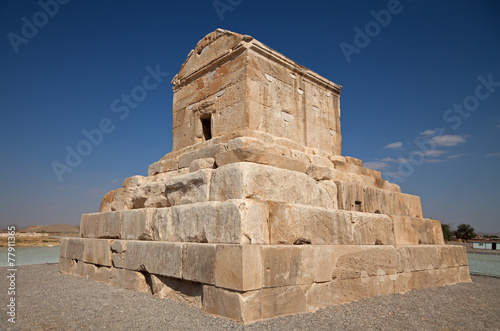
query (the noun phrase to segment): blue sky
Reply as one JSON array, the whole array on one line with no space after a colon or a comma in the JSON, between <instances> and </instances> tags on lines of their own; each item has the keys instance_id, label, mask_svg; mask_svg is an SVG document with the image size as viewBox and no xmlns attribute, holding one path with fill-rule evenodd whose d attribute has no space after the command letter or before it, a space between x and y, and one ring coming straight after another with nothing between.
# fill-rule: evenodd
<instances>
[{"instance_id":1,"label":"blue sky","mask_svg":"<svg viewBox=\"0 0 500 331\"><path fill-rule=\"evenodd\" d=\"M19 1L7 0L0 3L1 57L0 66L1 156L0 226L14 224L20 227L38 224L78 224L81 213L96 212L104 193L121 186L122 180L135 174L146 175L148 166L170 151L172 144L172 91L170 82L190 51L202 37L219 27L251 36L343 87L341 97L343 154L362 159L366 166L380 170L406 193L419 195L422 199L424 215L451 224L469 223L482 232L500 232L500 19L500 3L493 1L269 1L231 0L209 1L72 1L64 0ZM142 84L151 70L161 73L137 103L130 106L128 113L115 110L126 103L121 98ZM68 149L86 152L80 160L68 158L72 166L58 178L53 168L54 161L67 166ZM92 133L101 126L107 133L93 136L95 144L90 144L83 131Z\"/></svg>"}]
</instances>

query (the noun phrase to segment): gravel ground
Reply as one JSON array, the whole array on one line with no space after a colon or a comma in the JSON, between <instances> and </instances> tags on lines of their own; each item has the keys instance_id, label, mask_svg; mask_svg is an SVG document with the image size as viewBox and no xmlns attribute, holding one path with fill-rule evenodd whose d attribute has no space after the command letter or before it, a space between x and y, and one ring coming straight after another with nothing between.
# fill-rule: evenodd
<instances>
[{"instance_id":1,"label":"gravel ground","mask_svg":"<svg viewBox=\"0 0 500 331\"><path fill-rule=\"evenodd\" d=\"M256 323L249 326L241 326L221 318L216 318L179 303L164 299L158 299L149 294L128 291L105 284L59 273L55 264L18 266L16 285L17 316L15 325L7 321L6 311L8 280L6 276L0 277L2 312L0 330L71 330L90 329L94 330L115 329L125 330L134 329L146 330L150 329L183 330L239 330L243 329L254 330L445 330L500 330L500 278L472 276L473 283L410 291L405 294L395 294L372 298L319 310L315 313L287 316ZM0 272L3 276L8 274L7 267L1 267Z\"/></svg>"}]
</instances>

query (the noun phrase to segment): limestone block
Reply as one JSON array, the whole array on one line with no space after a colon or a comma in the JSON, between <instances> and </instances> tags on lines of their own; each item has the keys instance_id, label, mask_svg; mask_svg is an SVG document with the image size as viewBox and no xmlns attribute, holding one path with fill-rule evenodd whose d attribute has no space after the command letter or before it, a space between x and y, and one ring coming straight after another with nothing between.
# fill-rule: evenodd
<instances>
[{"instance_id":1,"label":"limestone block","mask_svg":"<svg viewBox=\"0 0 500 331\"><path fill-rule=\"evenodd\" d=\"M72 262L73 260L69 258L60 257L59 259L58 268L59 272L69 274L71 274L72 270Z\"/></svg>"},{"instance_id":2,"label":"limestone block","mask_svg":"<svg viewBox=\"0 0 500 331\"><path fill-rule=\"evenodd\" d=\"M356 212L351 212L352 234L353 232L352 244L363 245L391 245L395 244L393 221L386 215L378 214L372 214Z\"/></svg>"},{"instance_id":3,"label":"limestone block","mask_svg":"<svg viewBox=\"0 0 500 331\"><path fill-rule=\"evenodd\" d=\"M232 205L236 206L238 208L240 216L240 230L239 243L244 244L270 244L269 231L269 204L257 200L247 199L244 200L230 200L220 205L219 210L219 214L224 213L224 209ZM227 216L231 215L226 212L226 217L221 218L221 221L227 224L226 227L235 221Z\"/></svg>"},{"instance_id":4,"label":"limestone block","mask_svg":"<svg viewBox=\"0 0 500 331\"><path fill-rule=\"evenodd\" d=\"M183 205L172 207L172 233L171 240L183 242L197 242L201 243L214 242L220 242L221 236L233 237L228 242L234 242L238 234L234 233L221 233L219 219L217 210L218 202L205 202L186 205Z\"/></svg>"},{"instance_id":5,"label":"limestone block","mask_svg":"<svg viewBox=\"0 0 500 331\"><path fill-rule=\"evenodd\" d=\"M410 272L434 269L440 268L440 263L438 247L431 245L406 245L404 246L396 246L396 248L398 259L398 272Z\"/></svg>"},{"instance_id":6,"label":"limestone block","mask_svg":"<svg viewBox=\"0 0 500 331\"><path fill-rule=\"evenodd\" d=\"M413 226L413 218L409 216L393 215L389 215L392 220L394 225L394 229L395 243L398 245L415 245L419 243L417 235L415 230Z\"/></svg>"},{"instance_id":7,"label":"limestone block","mask_svg":"<svg viewBox=\"0 0 500 331\"><path fill-rule=\"evenodd\" d=\"M262 318L269 318L273 317L304 312L306 311L306 298L304 290L298 286L286 286L288 287L270 288L262 289L261 300L262 314Z\"/></svg>"},{"instance_id":8,"label":"limestone block","mask_svg":"<svg viewBox=\"0 0 500 331\"><path fill-rule=\"evenodd\" d=\"M207 284L215 284L215 267L216 245L212 244L200 244L190 243L186 244L182 259L183 262L182 267L182 279Z\"/></svg>"},{"instance_id":9,"label":"limestone block","mask_svg":"<svg viewBox=\"0 0 500 331\"><path fill-rule=\"evenodd\" d=\"M142 273L125 269L120 269L114 268L110 270L111 272L111 284L128 290L132 290L142 292L150 292L150 288L147 283L145 276Z\"/></svg>"},{"instance_id":10,"label":"limestone block","mask_svg":"<svg viewBox=\"0 0 500 331\"><path fill-rule=\"evenodd\" d=\"M152 232L152 239L155 241L174 241L173 232L173 227L172 208L156 208L156 214L151 226Z\"/></svg>"},{"instance_id":11,"label":"limestone block","mask_svg":"<svg viewBox=\"0 0 500 331\"><path fill-rule=\"evenodd\" d=\"M189 172L189 168L183 168L181 169L175 170L163 173L160 173L155 175L150 178L154 182L163 182L181 175L187 174Z\"/></svg>"},{"instance_id":12,"label":"limestone block","mask_svg":"<svg viewBox=\"0 0 500 331\"><path fill-rule=\"evenodd\" d=\"M215 315L222 316L243 324L259 320L262 318L261 295L261 290L251 291L241 293L227 290L213 286L205 285L203 287L203 311Z\"/></svg>"},{"instance_id":13,"label":"limestone block","mask_svg":"<svg viewBox=\"0 0 500 331\"><path fill-rule=\"evenodd\" d=\"M112 284L113 272L110 268L102 266L95 268L94 274L92 278L94 280L110 284Z\"/></svg>"},{"instance_id":14,"label":"limestone block","mask_svg":"<svg viewBox=\"0 0 500 331\"><path fill-rule=\"evenodd\" d=\"M146 184L150 181L150 178L141 176L139 175L135 175L137 176L134 176L127 178L123 181L122 188L130 188L139 187Z\"/></svg>"},{"instance_id":15,"label":"limestone block","mask_svg":"<svg viewBox=\"0 0 500 331\"><path fill-rule=\"evenodd\" d=\"M438 251L439 265L442 268L446 268L464 266L468 266L468 261L466 252L466 248L464 246L456 245L441 245L437 247Z\"/></svg>"},{"instance_id":16,"label":"limestone block","mask_svg":"<svg viewBox=\"0 0 500 331\"><path fill-rule=\"evenodd\" d=\"M75 238L67 238L66 258L76 260L83 260L84 252L84 245L85 239Z\"/></svg>"},{"instance_id":17,"label":"limestone block","mask_svg":"<svg viewBox=\"0 0 500 331\"><path fill-rule=\"evenodd\" d=\"M121 211L120 238L130 240L152 240L153 236L152 224L153 224L156 212L156 209L150 208L142 208L144 209L127 210Z\"/></svg>"},{"instance_id":18,"label":"limestone block","mask_svg":"<svg viewBox=\"0 0 500 331\"><path fill-rule=\"evenodd\" d=\"M166 182L162 181L157 181L148 184L135 191L131 194L133 202L133 209L142 208L160 208L169 206L169 202L165 195L166 186Z\"/></svg>"},{"instance_id":19,"label":"limestone block","mask_svg":"<svg viewBox=\"0 0 500 331\"><path fill-rule=\"evenodd\" d=\"M314 165L322 167L334 168L333 162L331 161L327 158L316 155L311 155L309 158L311 163Z\"/></svg>"},{"instance_id":20,"label":"limestone block","mask_svg":"<svg viewBox=\"0 0 500 331\"><path fill-rule=\"evenodd\" d=\"M315 312L319 308L324 308L335 304L334 289L333 287L337 284L335 283L337 282L329 281L328 282L318 283L313 283L310 288L306 293L306 300L307 310L310 312Z\"/></svg>"},{"instance_id":21,"label":"limestone block","mask_svg":"<svg viewBox=\"0 0 500 331\"><path fill-rule=\"evenodd\" d=\"M113 253L122 253L126 251L128 241L124 240L112 240L110 243L110 249L111 249Z\"/></svg>"},{"instance_id":22,"label":"limestone block","mask_svg":"<svg viewBox=\"0 0 500 331\"><path fill-rule=\"evenodd\" d=\"M125 253L124 262L124 268L130 270L145 271L159 275L180 278L181 276L182 252L183 248L182 243L161 242L143 241L130 241L127 245L127 249Z\"/></svg>"},{"instance_id":23,"label":"limestone block","mask_svg":"<svg viewBox=\"0 0 500 331\"><path fill-rule=\"evenodd\" d=\"M365 211L365 203L364 191L362 186L358 184L351 183L339 181L334 181L337 186L338 198L338 208L344 210L359 211L361 212Z\"/></svg>"},{"instance_id":24,"label":"limestone block","mask_svg":"<svg viewBox=\"0 0 500 331\"><path fill-rule=\"evenodd\" d=\"M472 282L471 277L470 279L470 274L468 266L460 266L459 269L459 282Z\"/></svg>"},{"instance_id":25,"label":"limestone block","mask_svg":"<svg viewBox=\"0 0 500 331\"><path fill-rule=\"evenodd\" d=\"M169 277L159 275L151 274L151 279L152 291L154 295L160 298L165 298L184 303L191 307L201 309L202 307L202 303L203 285L199 283L191 282Z\"/></svg>"},{"instance_id":26,"label":"limestone block","mask_svg":"<svg viewBox=\"0 0 500 331\"><path fill-rule=\"evenodd\" d=\"M215 286L240 291L248 291L262 288L262 280L263 272L262 268L261 247L256 245L216 245L215 270Z\"/></svg>"},{"instance_id":27,"label":"limestone block","mask_svg":"<svg viewBox=\"0 0 500 331\"><path fill-rule=\"evenodd\" d=\"M119 238L120 234L120 220L121 222L120 212L115 211L113 212L107 212L99 213L98 216L97 225L96 238Z\"/></svg>"},{"instance_id":28,"label":"limestone block","mask_svg":"<svg viewBox=\"0 0 500 331\"><path fill-rule=\"evenodd\" d=\"M87 279L94 279L95 277L96 272L98 268L96 265L88 263L83 263L82 268L82 276L86 278ZM108 267L104 267L102 268L106 268Z\"/></svg>"},{"instance_id":29,"label":"limestone block","mask_svg":"<svg viewBox=\"0 0 500 331\"><path fill-rule=\"evenodd\" d=\"M124 253L112 253L112 263L113 267L118 268L123 268L124 266Z\"/></svg>"},{"instance_id":30,"label":"limestone block","mask_svg":"<svg viewBox=\"0 0 500 331\"><path fill-rule=\"evenodd\" d=\"M124 266L124 258L127 247L127 245L128 241L122 240L115 240L111 241L110 246L112 253L112 265L117 268L123 268Z\"/></svg>"},{"instance_id":31,"label":"limestone block","mask_svg":"<svg viewBox=\"0 0 500 331\"><path fill-rule=\"evenodd\" d=\"M67 248L68 238L61 238L60 241L59 257L66 258Z\"/></svg>"},{"instance_id":32,"label":"limestone block","mask_svg":"<svg viewBox=\"0 0 500 331\"><path fill-rule=\"evenodd\" d=\"M213 158L222 151L222 147L220 144L216 144L188 153L187 153L179 157L178 164L179 168L185 168L190 166L191 162L197 159L209 158Z\"/></svg>"},{"instance_id":33,"label":"limestone block","mask_svg":"<svg viewBox=\"0 0 500 331\"><path fill-rule=\"evenodd\" d=\"M224 91L223 99L218 102L219 109L212 117L212 136L220 136L226 133L244 129L246 128L245 98L246 82L243 81L232 86L227 87ZM234 99L229 99L231 94L233 94ZM232 103L235 99L240 101L236 103Z\"/></svg>"},{"instance_id":34,"label":"limestone block","mask_svg":"<svg viewBox=\"0 0 500 331\"><path fill-rule=\"evenodd\" d=\"M327 193L330 199L331 204L332 204L330 208L333 209L338 209L338 190L336 185L333 181L327 180L322 180L317 182L317 185L324 189Z\"/></svg>"},{"instance_id":35,"label":"limestone block","mask_svg":"<svg viewBox=\"0 0 500 331\"><path fill-rule=\"evenodd\" d=\"M80 233L82 237L87 238L96 238L98 230L98 225L97 227L99 217L99 213L92 213L90 214L84 214L81 216L80 229Z\"/></svg>"},{"instance_id":36,"label":"limestone block","mask_svg":"<svg viewBox=\"0 0 500 331\"><path fill-rule=\"evenodd\" d=\"M314 274L313 276L314 282L327 282L332 280L335 267L336 258L335 257L335 251L337 250L337 246L331 245L316 245L314 247L313 256L314 262L312 270Z\"/></svg>"},{"instance_id":37,"label":"limestone block","mask_svg":"<svg viewBox=\"0 0 500 331\"><path fill-rule=\"evenodd\" d=\"M302 276L301 272L302 272L301 268L302 259L300 247L292 246L277 246L263 246L262 249L263 277L263 287L272 287L292 285L300 284L300 280Z\"/></svg>"},{"instance_id":38,"label":"limestone block","mask_svg":"<svg viewBox=\"0 0 500 331\"><path fill-rule=\"evenodd\" d=\"M165 195L168 202L168 206L173 206L208 201L210 189L210 182L212 175L212 170L207 169L179 176L171 179L165 182L166 192L165 190Z\"/></svg>"},{"instance_id":39,"label":"limestone block","mask_svg":"<svg viewBox=\"0 0 500 331\"><path fill-rule=\"evenodd\" d=\"M118 189L113 191L108 192L104 197L101 202L100 208L100 212L116 211L121 210L125 210L132 209L133 205L132 201L129 195L127 190L123 188Z\"/></svg>"},{"instance_id":40,"label":"limestone block","mask_svg":"<svg viewBox=\"0 0 500 331\"><path fill-rule=\"evenodd\" d=\"M242 162L223 166L215 170L211 185L210 200L215 201L224 201L230 199L240 199L249 198L262 200L281 201L309 205L314 205L329 208L333 208L335 204L331 199L329 193L315 181L307 175L293 171L252 163Z\"/></svg>"},{"instance_id":41,"label":"limestone block","mask_svg":"<svg viewBox=\"0 0 500 331\"><path fill-rule=\"evenodd\" d=\"M218 154L215 159L218 167L225 165L238 162L252 162L290 170L305 173L307 168L307 163L292 158L263 151L259 149L247 148L237 148Z\"/></svg>"},{"instance_id":42,"label":"limestone block","mask_svg":"<svg viewBox=\"0 0 500 331\"><path fill-rule=\"evenodd\" d=\"M201 159L197 159L191 162L190 166L189 167L189 172L195 172L202 169L210 169L214 168L215 160L214 158L205 158Z\"/></svg>"},{"instance_id":43,"label":"limestone block","mask_svg":"<svg viewBox=\"0 0 500 331\"><path fill-rule=\"evenodd\" d=\"M335 265L334 278L341 279L348 279L372 276L395 274L398 270L398 261L396 251L393 246L384 246L360 246L361 250L353 252L348 252L348 250L342 252L343 247L339 248L342 253L338 258Z\"/></svg>"},{"instance_id":44,"label":"limestone block","mask_svg":"<svg viewBox=\"0 0 500 331\"><path fill-rule=\"evenodd\" d=\"M412 225L415 231L419 244L433 244L442 245L444 244L444 240L442 232L442 228L440 222L436 220L426 219L413 217L412 220Z\"/></svg>"},{"instance_id":45,"label":"limestone block","mask_svg":"<svg viewBox=\"0 0 500 331\"><path fill-rule=\"evenodd\" d=\"M111 240L103 239L82 239L84 243L83 256L82 261L103 266L111 266L111 251L109 245Z\"/></svg>"},{"instance_id":46,"label":"limestone block","mask_svg":"<svg viewBox=\"0 0 500 331\"><path fill-rule=\"evenodd\" d=\"M348 156L347 156L346 155L345 159L347 163L350 163L360 167L362 167L362 163L363 164L362 160L352 157Z\"/></svg>"},{"instance_id":47,"label":"limestone block","mask_svg":"<svg viewBox=\"0 0 500 331\"><path fill-rule=\"evenodd\" d=\"M407 194L399 193L403 195L403 198L408 211L406 215L410 215L417 218L423 218L422 212L421 201L419 196L418 196Z\"/></svg>"},{"instance_id":48,"label":"limestone block","mask_svg":"<svg viewBox=\"0 0 500 331\"><path fill-rule=\"evenodd\" d=\"M316 180L346 180L347 182L347 177L344 173L340 173L340 171L336 170L332 167L325 167L312 164L310 165L309 165L306 171L306 174ZM342 177L340 176L345 175Z\"/></svg>"},{"instance_id":49,"label":"limestone block","mask_svg":"<svg viewBox=\"0 0 500 331\"><path fill-rule=\"evenodd\" d=\"M72 269L71 274L77 276L81 277L85 277L86 276L85 263L82 261L78 260L73 260L72 265L71 264Z\"/></svg>"},{"instance_id":50,"label":"limestone block","mask_svg":"<svg viewBox=\"0 0 500 331\"><path fill-rule=\"evenodd\" d=\"M313 245L330 244L341 245L352 244L352 229L351 214L347 212L311 206L279 203L270 203L269 223L270 231L270 240L271 244L286 244L291 245L301 238L308 239Z\"/></svg>"},{"instance_id":51,"label":"limestone block","mask_svg":"<svg viewBox=\"0 0 500 331\"><path fill-rule=\"evenodd\" d=\"M221 56L221 51L226 50L228 51L237 46L245 36L222 29L217 29L216 31L204 37L196 46L195 50L190 53L186 61L182 66L181 69L174 79L173 83L175 83L177 79L187 77L200 68L205 66Z\"/></svg>"}]
</instances>

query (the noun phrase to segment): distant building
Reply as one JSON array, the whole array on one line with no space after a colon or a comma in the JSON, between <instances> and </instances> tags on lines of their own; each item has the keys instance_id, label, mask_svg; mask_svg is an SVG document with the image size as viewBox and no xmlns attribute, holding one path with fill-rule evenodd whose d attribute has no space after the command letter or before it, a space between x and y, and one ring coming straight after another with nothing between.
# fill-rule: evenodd
<instances>
[{"instance_id":1,"label":"distant building","mask_svg":"<svg viewBox=\"0 0 500 331\"><path fill-rule=\"evenodd\" d=\"M472 242L472 248L475 249L476 249L497 250L497 246L500 247L500 242L487 242L481 241L483 242Z\"/></svg>"}]
</instances>

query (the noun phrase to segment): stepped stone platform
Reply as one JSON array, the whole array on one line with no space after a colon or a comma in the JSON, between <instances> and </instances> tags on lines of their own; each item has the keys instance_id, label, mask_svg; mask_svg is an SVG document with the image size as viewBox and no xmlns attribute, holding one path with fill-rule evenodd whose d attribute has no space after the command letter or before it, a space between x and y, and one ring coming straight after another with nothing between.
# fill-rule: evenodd
<instances>
[{"instance_id":1,"label":"stepped stone platform","mask_svg":"<svg viewBox=\"0 0 500 331\"><path fill-rule=\"evenodd\" d=\"M400 293L415 289L470 281L465 247L445 245L439 221L423 218L420 197L402 193L399 186L382 180L380 172L364 168L360 159L341 156L340 108L339 103L341 86L331 82L248 36L219 29L203 38L190 53L173 81L173 151L148 167L148 177L136 176L125 179L122 187L105 195L98 213L82 215L80 230L82 238L62 239L59 271L183 302L207 312L245 324L282 315L313 311L324 307L389 293Z\"/></svg>"}]
</instances>

